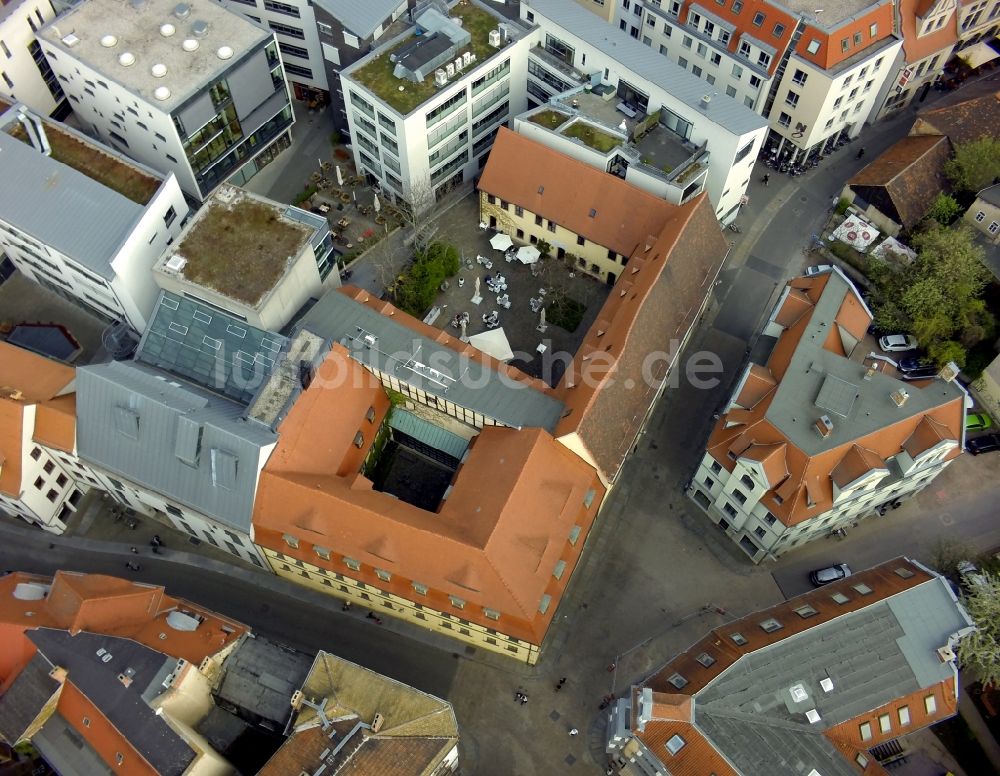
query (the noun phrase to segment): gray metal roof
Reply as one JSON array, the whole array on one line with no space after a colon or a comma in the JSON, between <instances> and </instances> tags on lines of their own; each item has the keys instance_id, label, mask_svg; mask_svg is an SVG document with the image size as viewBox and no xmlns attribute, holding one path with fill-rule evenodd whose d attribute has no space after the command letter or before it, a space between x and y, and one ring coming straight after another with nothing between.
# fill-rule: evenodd
<instances>
[{"instance_id":1,"label":"gray metal roof","mask_svg":"<svg viewBox=\"0 0 1000 776\"><path fill-rule=\"evenodd\" d=\"M934 379L922 387L902 381L882 372L876 372L869 380L865 380L866 367L862 362L844 357L825 348L824 343L847 294L857 292L838 269L830 274L826 287L811 313L811 317L766 413L766 418L797 447L810 457L877 432L904 419L918 415L964 396L960 385ZM832 432L824 439L813 427L814 421L831 412ZM901 408L892 401L890 393L903 388L910 396ZM848 342L847 352L854 346Z\"/></svg>"},{"instance_id":2,"label":"gray metal roof","mask_svg":"<svg viewBox=\"0 0 1000 776\"><path fill-rule=\"evenodd\" d=\"M36 654L17 676L13 682L0 697L0 736L11 744L17 743L61 684L49 675L52 666L43 656Z\"/></svg>"},{"instance_id":3,"label":"gray metal roof","mask_svg":"<svg viewBox=\"0 0 1000 776\"><path fill-rule=\"evenodd\" d=\"M104 762L93 748L71 727L63 716L57 712L51 715L43 727L32 736L32 743L59 776L115 776L115 772Z\"/></svg>"},{"instance_id":4,"label":"gray metal roof","mask_svg":"<svg viewBox=\"0 0 1000 776\"><path fill-rule=\"evenodd\" d=\"M77 369L77 439L80 458L243 532L249 531L258 470L263 450L275 444L278 436L264 425L244 418L245 407L186 383L176 382L137 362L113 362Z\"/></svg>"},{"instance_id":5,"label":"gray metal roof","mask_svg":"<svg viewBox=\"0 0 1000 776\"><path fill-rule=\"evenodd\" d=\"M533 9L551 21L542 26L558 36L558 27L592 45L637 75L662 88L691 108L715 123L738 135L750 133L767 126L767 121L742 103L722 93L717 93L714 87L602 19L571 0L523 0L522 5ZM711 94L711 100L707 108L702 105L702 97ZM618 74L628 80L628 73Z\"/></svg>"},{"instance_id":6,"label":"gray metal roof","mask_svg":"<svg viewBox=\"0 0 1000 776\"><path fill-rule=\"evenodd\" d=\"M418 333L405 325L336 291L329 291L303 318L301 326L329 340L341 342L356 361L391 376L420 390L516 428L539 427L552 431L561 417L564 405L552 396L485 366L481 363ZM363 339L370 335L377 339L372 347Z\"/></svg>"},{"instance_id":7,"label":"gray metal roof","mask_svg":"<svg viewBox=\"0 0 1000 776\"><path fill-rule=\"evenodd\" d=\"M982 190L977 194L978 198L992 205L1000 207L1000 184L996 184Z\"/></svg>"},{"instance_id":8,"label":"gray metal roof","mask_svg":"<svg viewBox=\"0 0 1000 776\"><path fill-rule=\"evenodd\" d=\"M953 677L954 665L940 661L935 651L972 624L941 577L936 578L796 634L742 657L695 695L695 724L745 776L771 776L775 773L807 773L812 767L825 776L850 776L857 771L822 735L823 731L901 697ZM821 717L815 724L807 721L805 713L814 708ZM826 678L832 679L833 689L826 693L819 683ZM799 701L793 697L793 686L805 694Z\"/></svg>"},{"instance_id":9,"label":"gray metal roof","mask_svg":"<svg viewBox=\"0 0 1000 776\"><path fill-rule=\"evenodd\" d=\"M116 277L110 263L145 211L143 207L71 167L43 154L30 145L0 130L0 179L4 180L0 192L0 219L44 244L70 257L102 277L110 280ZM103 152L117 156L114 151L74 132L81 142L101 148Z\"/></svg>"},{"instance_id":10,"label":"gray metal roof","mask_svg":"<svg viewBox=\"0 0 1000 776\"><path fill-rule=\"evenodd\" d=\"M285 337L249 325L245 322L186 297L162 290L156 307L138 348L136 360L175 374L210 390L246 404L250 402L257 390L265 383L286 343Z\"/></svg>"},{"instance_id":11,"label":"gray metal roof","mask_svg":"<svg viewBox=\"0 0 1000 776\"><path fill-rule=\"evenodd\" d=\"M470 440L466 439L401 408L395 406L390 416L389 423L390 427L450 456L458 461L462 459L470 444Z\"/></svg>"},{"instance_id":12,"label":"gray metal roof","mask_svg":"<svg viewBox=\"0 0 1000 776\"><path fill-rule=\"evenodd\" d=\"M238 646L225 662L222 676L215 691L217 697L252 715L274 722L282 730L293 712L288 699L303 685L313 662L313 657L279 644L258 635L254 637L244 637Z\"/></svg>"},{"instance_id":13,"label":"gray metal roof","mask_svg":"<svg viewBox=\"0 0 1000 776\"><path fill-rule=\"evenodd\" d=\"M397 7L404 4L405 0L316 0L316 5L338 20L348 30L361 38L366 39L372 36L380 23L389 18Z\"/></svg>"},{"instance_id":14,"label":"gray metal roof","mask_svg":"<svg viewBox=\"0 0 1000 776\"><path fill-rule=\"evenodd\" d=\"M150 764L160 774L167 776L183 774L195 757L195 752L148 704L143 695L155 680L162 682L161 668L167 663L175 664L177 660L129 639L84 632L73 635L62 629L39 628L25 633L50 662L66 669L69 681L78 688ZM118 677L127 672L132 676L128 687ZM106 662L101 658L111 654L111 659ZM100 649L107 651L98 655Z\"/></svg>"}]
</instances>

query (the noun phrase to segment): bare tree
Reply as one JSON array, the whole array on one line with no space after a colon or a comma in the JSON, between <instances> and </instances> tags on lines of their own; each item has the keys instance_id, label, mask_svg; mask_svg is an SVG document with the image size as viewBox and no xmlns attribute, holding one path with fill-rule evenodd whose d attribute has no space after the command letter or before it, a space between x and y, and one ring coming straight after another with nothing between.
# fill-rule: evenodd
<instances>
[{"instance_id":1,"label":"bare tree","mask_svg":"<svg viewBox=\"0 0 1000 776\"><path fill-rule=\"evenodd\" d=\"M480 200L481 206L481 220L485 223L489 223L491 218L495 219L496 226L496 230L513 237L516 232L517 227L509 211L503 208L498 201L492 204L482 195Z\"/></svg>"},{"instance_id":2,"label":"bare tree","mask_svg":"<svg viewBox=\"0 0 1000 776\"><path fill-rule=\"evenodd\" d=\"M407 232L403 240L411 243L415 252L423 251L431 243L439 228L436 222L435 195L429 180L411 182L409 201L404 201L397 198L395 209Z\"/></svg>"}]
</instances>

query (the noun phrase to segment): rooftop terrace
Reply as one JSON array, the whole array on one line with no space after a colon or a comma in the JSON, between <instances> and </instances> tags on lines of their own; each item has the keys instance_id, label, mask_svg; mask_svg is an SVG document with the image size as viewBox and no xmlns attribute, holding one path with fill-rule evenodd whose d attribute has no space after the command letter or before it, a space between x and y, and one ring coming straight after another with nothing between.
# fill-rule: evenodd
<instances>
[{"instance_id":1,"label":"rooftop terrace","mask_svg":"<svg viewBox=\"0 0 1000 776\"><path fill-rule=\"evenodd\" d=\"M210 288L232 299L251 305L257 304L277 283L285 272L291 260L297 257L314 232L310 227L285 217L285 206L259 199L234 187L224 187L207 202L188 227L173 252L164 256L157 264L157 270L180 275L187 281Z\"/></svg>"},{"instance_id":2,"label":"rooftop terrace","mask_svg":"<svg viewBox=\"0 0 1000 776\"><path fill-rule=\"evenodd\" d=\"M380 51L366 63L350 72L349 76L362 85L404 116L432 97L442 88L435 84L433 77L427 77L420 84L394 76L395 63L391 62L391 55L411 41L412 35L391 47ZM471 34L471 44L457 51L456 55L469 51L475 55L478 66L500 51L489 44L489 31L497 29L502 19L468 2L461 3L450 10L451 18L460 20L461 26Z\"/></svg>"},{"instance_id":3,"label":"rooftop terrace","mask_svg":"<svg viewBox=\"0 0 1000 776\"><path fill-rule=\"evenodd\" d=\"M74 169L106 187L115 191L143 207L149 202L161 185L162 181L117 157L102 150L95 144L86 142L67 132L52 122L44 122L45 133L51 148L51 158ZM7 133L30 146L30 141L24 127L15 120L6 127Z\"/></svg>"}]
</instances>

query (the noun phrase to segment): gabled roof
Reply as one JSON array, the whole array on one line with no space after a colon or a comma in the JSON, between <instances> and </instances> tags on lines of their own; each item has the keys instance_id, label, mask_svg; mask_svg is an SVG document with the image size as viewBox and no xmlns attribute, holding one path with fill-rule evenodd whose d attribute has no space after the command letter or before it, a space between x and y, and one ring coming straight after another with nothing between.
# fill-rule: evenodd
<instances>
[{"instance_id":1,"label":"gabled roof","mask_svg":"<svg viewBox=\"0 0 1000 776\"><path fill-rule=\"evenodd\" d=\"M977 194L977 198L989 204L1000 207L1000 184L996 184L982 190Z\"/></svg>"},{"instance_id":2,"label":"gabled roof","mask_svg":"<svg viewBox=\"0 0 1000 776\"><path fill-rule=\"evenodd\" d=\"M278 438L268 426L244 418L245 407L186 383L176 382L139 363L117 362L82 367L77 371L78 447L80 458L241 531L248 532L260 462Z\"/></svg>"},{"instance_id":3,"label":"gabled roof","mask_svg":"<svg viewBox=\"0 0 1000 776\"><path fill-rule=\"evenodd\" d=\"M3 692L0 696L0 737L12 745L16 745L28 731L30 727L42 713L45 706L60 688L60 684L51 674L52 665L43 656L36 654L7 687L2 687Z\"/></svg>"},{"instance_id":4,"label":"gabled roof","mask_svg":"<svg viewBox=\"0 0 1000 776\"><path fill-rule=\"evenodd\" d=\"M964 394L960 387L937 378L923 383L905 383L879 370L866 379L867 364L856 356L871 316L853 285L838 269L816 277L794 279L788 283L789 295L795 290L814 300L812 307L781 332L766 365L778 384L749 410L736 405L721 416L710 437L706 450L727 470L735 467L730 453L738 457L752 445L787 444L784 456L789 475L775 490L764 495L762 502L784 524L793 525L828 510L833 502L833 473L855 445L866 451L854 466L850 457L838 476L880 467L898 454L924 418L930 417L954 444L950 457L958 456L964 415ZM832 425L824 435L818 432L815 424L825 415ZM899 407L890 394L905 389L908 398Z\"/></svg>"},{"instance_id":5,"label":"gabled roof","mask_svg":"<svg viewBox=\"0 0 1000 776\"><path fill-rule=\"evenodd\" d=\"M478 184L480 190L554 222L591 242L625 256L631 256L649 240L649 235L658 235L676 210L675 206L617 177L557 151L502 126L491 149L488 161Z\"/></svg>"},{"instance_id":6,"label":"gabled roof","mask_svg":"<svg viewBox=\"0 0 1000 776\"><path fill-rule=\"evenodd\" d=\"M994 136L1000 120L1000 92L996 88L996 82L991 79L982 79L942 99L935 107L923 110L918 115L910 134L915 135L937 134L946 136L955 145L971 142L981 138Z\"/></svg>"},{"instance_id":7,"label":"gabled roof","mask_svg":"<svg viewBox=\"0 0 1000 776\"><path fill-rule=\"evenodd\" d=\"M325 701L323 715L334 724L323 725L318 713L311 707L303 704L296 709L291 735L257 776L283 776L297 772L314 773L319 768L347 776L430 776L458 742L458 727L453 710L447 702L320 650L301 689L302 695L316 705ZM371 727L377 713L383 718L378 732Z\"/></svg>"},{"instance_id":8,"label":"gabled roof","mask_svg":"<svg viewBox=\"0 0 1000 776\"><path fill-rule=\"evenodd\" d=\"M554 429L563 411L563 405L549 393L546 385L464 343L442 331L417 320L361 289L347 287L326 293L302 319L302 327L345 347L354 360L445 401L452 402L513 428L532 427Z\"/></svg>"},{"instance_id":9,"label":"gabled roof","mask_svg":"<svg viewBox=\"0 0 1000 776\"><path fill-rule=\"evenodd\" d=\"M33 436L34 441L52 448L68 452L73 452L75 448L76 410L76 403L75 394L69 394L52 399L37 406Z\"/></svg>"},{"instance_id":10,"label":"gabled roof","mask_svg":"<svg viewBox=\"0 0 1000 776\"><path fill-rule=\"evenodd\" d=\"M939 657L938 648L954 645L974 625L943 579L904 557L717 628L646 680L654 701L650 720L636 719L636 737L674 774L732 773L759 776L815 770L825 776L852 776L858 772L845 753L854 751L842 737L840 726L866 719L887 704L923 694L936 694L938 711L927 715L921 699L910 706L912 729L919 728L953 714L956 707L955 664ZM655 700L661 692L686 694L693 699L694 722L662 721ZM675 733L694 745L671 756L663 744ZM900 733L894 721L890 735L880 734L875 725L869 747ZM642 688L633 689L633 718L642 711ZM812 710L819 716L812 722L805 715ZM721 770L715 770L720 759L728 764Z\"/></svg>"},{"instance_id":11,"label":"gabled roof","mask_svg":"<svg viewBox=\"0 0 1000 776\"><path fill-rule=\"evenodd\" d=\"M909 230L922 219L936 196L948 187L943 167L951 155L951 144L947 137L930 135L904 136L847 182L858 191L871 187L884 189L892 208L885 214Z\"/></svg>"},{"instance_id":12,"label":"gabled roof","mask_svg":"<svg viewBox=\"0 0 1000 776\"><path fill-rule=\"evenodd\" d=\"M940 28L918 37L919 28L923 21L922 19L933 6L937 4L938 0L899 0L899 15L903 40L903 48L907 63L916 63L936 52L954 45L958 40L958 26L954 18L950 18Z\"/></svg>"}]
</instances>

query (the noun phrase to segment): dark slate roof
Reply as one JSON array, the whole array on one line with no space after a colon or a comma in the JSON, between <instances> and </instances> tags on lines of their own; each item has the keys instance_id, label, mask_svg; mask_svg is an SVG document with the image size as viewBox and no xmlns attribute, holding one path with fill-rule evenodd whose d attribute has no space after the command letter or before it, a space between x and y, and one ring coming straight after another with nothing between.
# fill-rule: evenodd
<instances>
[{"instance_id":1,"label":"dark slate roof","mask_svg":"<svg viewBox=\"0 0 1000 776\"><path fill-rule=\"evenodd\" d=\"M54 713L47 721L43 728L33 735L32 743L51 767L61 776L115 776L115 772L102 760L98 754L68 723L59 713Z\"/></svg>"},{"instance_id":2,"label":"dark slate roof","mask_svg":"<svg viewBox=\"0 0 1000 776\"><path fill-rule=\"evenodd\" d=\"M257 389L264 384L287 340L280 335L256 328L236 318L186 297L163 291L135 356L136 360L164 370L242 403L249 404Z\"/></svg>"},{"instance_id":3,"label":"dark slate roof","mask_svg":"<svg viewBox=\"0 0 1000 776\"><path fill-rule=\"evenodd\" d=\"M344 344L353 359L426 393L451 402L514 428L537 427L552 431L562 414L563 404L552 396L500 373L429 338L400 322L352 299L337 291L330 291L302 319L302 327L327 339ZM374 347L368 346L363 338L370 335L376 338Z\"/></svg>"},{"instance_id":4,"label":"dark slate roof","mask_svg":"<svg viewBox=\"0 0 1000 776\"><path fill-rule=\"evenodd\" d=\"M35 719L42 708L61 685L49 675L52 666L40 655L36 654L28 664L18 675L5 693L0 698L0 737L12 744L16 743Z\"/></svg>"},{"instance_id":5,"label":"dark slate roof","mask_svg":"<svg viewBox=\"0 0 1000 776\"><path fill-rule=\"evenodd\" d=\"M1000 183L981 190L978 194L978 198L989 204L1000 207Z\"/></svg>"},{"instance_id":6,"label":"dark slate roof","mask_svg":"<svg viewBox=\"0 0 1000 776\"><path fill-rule=\"evenodd\" d=\"M195 757L195 752L147 703L143 696L148 688L155 697L153 682L162 682L161 670L167 664L175 664L175 659L128 639L88 633L70 634L65 630L41 628L26 632L28 637L51 663L66 669L68 678L162 776L181 776ZM131 674L131 684L127 687L118 677L126 673ZM101 658L111 655L111 659L106 662ZM98 650L106 650L99 656Z\"/></svg>"},{"instance_id":7,"label":"dark slate roof","mask_svg":"<svg viewBox=\"0 0 1000 776\"><path fill-rule=\"evenodd\" d=\"M257 475L264 449L275 444L278 436L269 428L253 420L245 420L245 406L192 386L169 380L143 364L116 361L77 369L77 440L80 457L109 471L241 531L249 531Z\"/></svg>"},{"instance_id":8,"label":"dark slate roof","mask_svg":"<svg viewBox=\"0 0 1000 776\"><path fill-rule=\"evenodd\" d=\"M276 722L282 729L292 714L290 698L301 687L309 672L314 658L259 636L244 638L238 647L225 661L223 675L215 693L216 697L254 715Z\"/></svg>"},{"instance_id":9,"label":"dark slate roof","mask_svg":"<svg viewBox=\"0 0 1000 776\"><path fill-rule=\"evenodd\" d=\"M995 77L967 85L944 98L932 107L920 112L913 131L925 134L929 128L948 137L953 143L958 144L975 141L985 136L994 137L1000 120L1000 82Z\"/></svg>"},{"instance_id":10,"label":"dark slate roof","mask_svg":"<svg viewBox=\"0 0 1000 776\"><path fill-rule=\"evenodd\" d=\"M936 650L971 624L956 602L945 580L935 577L924 583L798 633L741 657L695 695L695 723L721 752L746 776L771 776L775 773L801 773L795 763L805 763L826 776L856 776L856 770L821 733L828 729L895 700L953 677L954 666L939 659ZM798 684L807 697L796 702L790 689ZM811 725L805 718L805 713L814 708L821 718ZM825 693L819 682L830 677L834 689Z\"/></svg>"}]
</instances>

